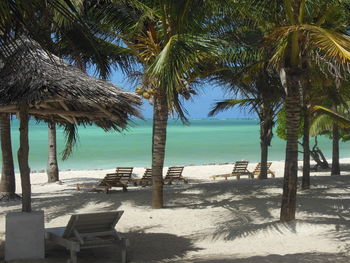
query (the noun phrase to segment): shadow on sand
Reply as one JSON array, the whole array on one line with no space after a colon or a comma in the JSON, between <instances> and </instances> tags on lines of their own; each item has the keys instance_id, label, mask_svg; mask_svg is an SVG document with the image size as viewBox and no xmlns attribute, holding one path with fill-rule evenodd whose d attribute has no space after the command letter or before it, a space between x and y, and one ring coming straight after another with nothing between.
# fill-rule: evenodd
<instances>
[{"instance_id":1,"label":"shadow on sand","mask_svg":"<svg viewBox=\"0 0 350 263\"><path fill-rule=\"evenodd\" d=\"M173 259L183 258L189 251L196 251L200 249L194 247L191 240L187 238L169 234L161 233L146 233L142 231L130 232L126 233L131 245L128 251L128 260L131 262L161 262L170 261ZM115 247L109 247L107 248L103 248L84 250L78 253L78 261L86 263L100 263L98 262L111 263L120 262L121 256L120 249ZM46 260L42 262L59 262L65 263L69 257L69 253L63 249L55 246L47 248Z\"/></svg>"},{"instance_id":2,"label":"shadow on sand","mask_svg":"<svg viewBox=\"0 0 350 263\"><path fill-rule=\"evenodd\" d=\"M258 263L256 262L263 263L327 263L335 263L333 262L340 263L345 263L349 262L348 256L342 254L324 253L298 253L296 254L278 255L256 256L245 258L238 258L233 255L232 258L224 258L210 257L198 259L192 259L187 262L200 263ZM170 261L173 262L182 262L180 261Z\"/></svg>"},{"instance_id":3,"label":"shadow on sand","mask_svg":"<svg viewBox=\"0 0 350 263\"><path fill-rule=\"evenodd\" d=\"M294 224L285 225L277 222L276 214L272 211L279 210L280 206L283 178L264 180L251 180L247 183L248 179L220 181L208 183L164 186L164 194L168 209L186 208L191 209L224 208L227 212L224 219L218 218L214 233L209 238L231 240L245 236L252 235L261 230L271 230L283 233L283 228L293 232L297 231ZM201 250L193 245L197 239L208 238L206 234L193 236L179 236L166 233L150 233L150 231L131 231L125 234L130 240L131 245L130 254L130 262L199 262L208 263L221 262L246 263L255 262L267 263L278 262L284 263L305 262L337 262L344 263L350 260L341 254L310 253L258 256L246 258L236 258L234 254L231 258L195 258L188 261L182 260L188 252L193 252ZM311 190L299 191L297 212L303 214L303 222L312 224L335 225L335 230L328 232L332 238L350 244L350 176L337 176L311 177ZM99 210L116 210L125 202L131 202L133 206L149 209L151 201L151 188L131 188L125 193L118 189L107 195L101 192L77 191L72 188L67 188L51 193L33 193L33 210L45 210L46 221L77 212L83 208L96 204ZM114 262L120 258L120 250L110 249L98 249L80 252L81 262ZM65 262L69 254L60 250L49 250L47 262ZM1 205L7 206L8 210L18 209L20 202L14 201ZM66 185L74 185L75 180L65 180ZM350 252L349 245L346 252Z\"/></svg>"}]
</instances>

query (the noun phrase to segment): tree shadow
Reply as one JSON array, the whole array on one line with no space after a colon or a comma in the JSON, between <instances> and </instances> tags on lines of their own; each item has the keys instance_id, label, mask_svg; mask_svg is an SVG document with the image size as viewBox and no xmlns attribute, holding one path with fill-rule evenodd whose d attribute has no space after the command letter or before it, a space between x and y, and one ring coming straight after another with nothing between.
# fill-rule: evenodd
<instances>
[{"instance_id":1,"label":"tree shadow","mask_svg":"<svg viewBox=\"0 0 350 263\"><path fill-rule=\"evenodd\" d=\"M256 256L244 258L238 258L233 255L230 257L219 257L215 256L204 258L191 259L190 263L191 262L198 263L258 263L256 262L263 263L297 263L295 262L302 263L331 263L335 262L340 263L345 263L349 262L349 258L347 255L340 253L335 254L333 253L295 253L297 254L277 255L272 254L264 256ZM181 261L171 261L174 262L183 262Z\"/></svg>"},{"instance_id":2,"label":"tree shadow","mask_svg":"<svg viewBox=\"0 0 350 263\"><path fill-rule=\"evenodd\" d=\"M173 259L184 258L188 252L197 251L201 249L195 247L191 240L187 238L165 233L145 233L144 230L136 230L123 234L129 239L130 243L128 250L128 260L131 262L159 262L170 261ZM121 261L121 249L114 247L109 247L105 248L100 248L83 250L78 253L78 261L88 263L97 263L102 262L106 263L113 262L113 263ZM45 262L65 262L69 258L69 254L66 250L56 246L51 246L47 249Z\"/></svg>"}]
</instances>

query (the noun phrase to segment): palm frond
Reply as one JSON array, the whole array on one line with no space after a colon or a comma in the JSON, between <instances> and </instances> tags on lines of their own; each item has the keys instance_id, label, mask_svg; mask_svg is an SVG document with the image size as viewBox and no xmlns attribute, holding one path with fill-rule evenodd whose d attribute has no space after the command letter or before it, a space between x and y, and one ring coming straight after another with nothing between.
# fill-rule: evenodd
<instances>
[{"instance_id":1,"label":"palm frond","mask_svg":"<svg viewBox=\"0 0 350 263\"><path fill-rule=\"evenodd\" d=\"M324 118L318 117L315 118L321 118L322 124L323 122L325 124L323 126L328 128L335 122L341 128L350 128L350 119L346 117L341 114L330 109L322 106L313 106L311 110L311 113L315 113L322 114L321 116L326 116L329 118L323 117ZM328 119L329 124L328 125L326 124L325 123Z\"/></svg>"},{"instance_id":2,"label":"palm frond","mask_svg":"<svg viewBox=\"0 0 350 263\"><path fill-rule=\"evenodd\" d=\"M229 109L236 107L234 106L244 107L248 107L255 103L256 103L256 99L229 99L221 101L215 103L215 105L208 114L208 116L212 117L220 112L225 111Z\"/></svg>"},{"instance_id":3,"label":"palm frond","mask_svg":"<svg viewBox=\"0 0 350 263\"><path fill-rule=\"evenodd\" d=\"M189 78L187 78L190 72L198 72L197 70L201 63L205 61L207 57L219 56L218 51L218 44L214 40L204 36L188 34L183 34L179 35L175 35L170 38L162 50L151 65L149 67L146 72L147 75L152 76L158 80L160 89L164 91L167 95L168 103L170 110L174 110L179 114L180 118L184 118L183 110L178 102L174 103L177 99L176 93L178 93L188 85Z\"/></svg>"},{"instance_id":4,"label":"palm frond","mask_svg":"<svg viewBox=\"0 0 350 263\"><path fill-rule=\"evenodd\" d=\"M313 119L310 125L310 131L309 129L310 135L310 136L314 136L313 137L323 133L323 132L327 131L331 131L333 127L333 121L331 117L327 115L320 115L314 118Z\"/></svg>"},{"instance_id":5,"label":"palm frond","mask_svg":"<svg viewBox=\"0 0 350 263\"><path fill-rule=\"evenodd\" d=\"M66 140L65 147L61 154L62 156L62 160L65 160L69 158L69 157L72 153L77 141L79 140L77 127L76 126L75 124L67 124L63 126Z\"/></svg>"}]
</instances>

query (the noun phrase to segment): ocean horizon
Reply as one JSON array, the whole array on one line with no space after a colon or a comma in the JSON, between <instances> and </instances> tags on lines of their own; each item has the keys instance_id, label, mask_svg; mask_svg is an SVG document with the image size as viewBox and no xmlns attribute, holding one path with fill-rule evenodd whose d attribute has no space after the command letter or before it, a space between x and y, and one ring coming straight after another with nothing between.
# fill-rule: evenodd
<instances>
[{"instance_id":1,"label":"ocean horizon","mask_svg":"<svg viewBox=\"0 0 350 263\"><path fill-rule=\"evenodd\" d=\"M209 118L205 119L190 119L190 125L183 125L180 120L169 120L165 161L165 165L195 165L219 163L232 163L238 160L247 160L251 162L257 162L260 158L259 123L258 119L232 119L228 118L220 119ZM119 166L151 167L152 119L145 120L133 120L129 128L121 133L111 132L105 132L96 126L78 127L79 140L72 155L68 160L62 161L59 154L59 170L110 169ZM29 137L30 145L29 164L32 171L46 170L48 149L47 138L48 131L46 123L30 120L29 127ZM269 160L274 161L284 160L285 154L285 141L274 135L269 152ZM19 120L11 120L12 145L16 171L18 171L17 152L19 141ZM327 136L318 136L318 145L327 158L331 158L332 142ZM57 139L58 153L63 151L65 138L61 128L57 128ZM346 142L340 142L340 158L350 157L350 152L346 146ZM313 146L314 139L311 137L311 146ZM299 154L299 160L303 156Z\"/></svg>"}]
</instances>

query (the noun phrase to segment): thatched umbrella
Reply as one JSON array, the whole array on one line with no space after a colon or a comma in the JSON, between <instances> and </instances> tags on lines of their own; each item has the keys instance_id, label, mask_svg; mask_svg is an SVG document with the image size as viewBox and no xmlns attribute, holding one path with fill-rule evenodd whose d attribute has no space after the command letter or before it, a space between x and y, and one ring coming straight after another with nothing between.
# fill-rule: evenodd
<instances>
[{"instance_id":1,"label":"thatched umbrella","mask_svg":"<svg viewBox=\"0 0 350 263\"><path fill-rule=\"evenodd\" d=\"M28 115L40 120L62 124L95 124L105 130L120 130L126 127L130 116L140 117L138 107L141 103L140 97L122 90L111 83L88 76L77 68L68 64L56 56L47 53L35 42L26 38L22 38L13 53L3 66L0 72L0 113L18 114L20 121L20 147L18 151L18 156L22 188L22 210L27 212L31 211L30 196L30 183L28 159L29 146L28 141Z\"/></svg>"}]
</instances>

